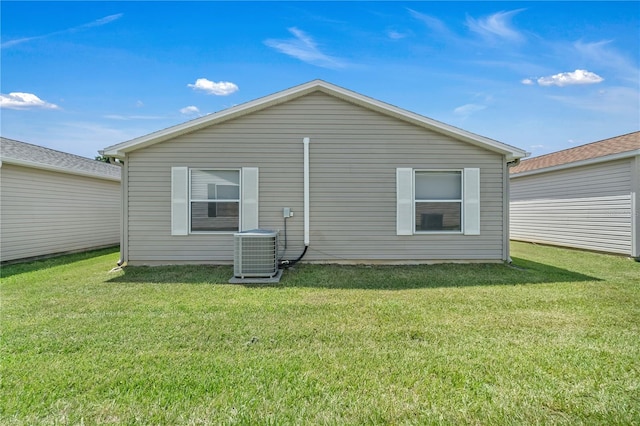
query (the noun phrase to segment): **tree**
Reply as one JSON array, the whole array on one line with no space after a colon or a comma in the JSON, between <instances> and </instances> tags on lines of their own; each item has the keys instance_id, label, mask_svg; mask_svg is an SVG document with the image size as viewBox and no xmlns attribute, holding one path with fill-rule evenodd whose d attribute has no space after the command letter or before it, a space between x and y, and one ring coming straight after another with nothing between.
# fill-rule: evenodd
<instances>
[{"instance_id":1,"label":"tree","mask_svg":"<svg viewBox=\"0 0 640 426\"><path fill-rule=\"evenodd\" d=\"M103 162L111 164L122 163L122 161L118 159L109 160L111 158L100 155L99 155L94 158L97 161Z\"/></svg>"}]
</instances>

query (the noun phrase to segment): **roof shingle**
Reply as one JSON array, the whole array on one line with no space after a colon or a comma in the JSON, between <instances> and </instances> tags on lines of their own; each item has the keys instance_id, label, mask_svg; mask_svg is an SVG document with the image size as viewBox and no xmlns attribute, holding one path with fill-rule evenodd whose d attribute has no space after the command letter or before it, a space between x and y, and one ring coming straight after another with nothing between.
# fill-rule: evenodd
<instances>
[{"instance_id":1,"label":"roof shingle","mask_svg":"<svg viewBox=\"0 0 640 426\"><path fill-rule=\"evenodd\" d=\"M640 149L640 131L639 131L595 142L528 159L523 160L516 166L510 168L510 174L515 174L553 167L606 156Z\"/></svg>"},{"instance_id":2,"label":"roof shingle","mask_svg":"<svg viewBox=\"0 0 640 426\"><path fill-rule=\"evenodd\" d=\"M0 159L9 163L13 161L24 164L32 164L36 166L40 165L46 168L59 170L65 172L82 174L111 179L120 179L121 174L121 170L119 166L98 161L72 154L62 152L40 146L1 137L0 140Z\"/></svg>"}]
</instances>

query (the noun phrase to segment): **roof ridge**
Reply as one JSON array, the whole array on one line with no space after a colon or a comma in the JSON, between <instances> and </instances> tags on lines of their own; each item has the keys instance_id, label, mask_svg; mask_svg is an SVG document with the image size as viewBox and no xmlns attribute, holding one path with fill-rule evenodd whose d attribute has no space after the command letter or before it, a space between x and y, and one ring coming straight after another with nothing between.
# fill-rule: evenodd
<instances>
[{"instance_id":1,"label":"roof ridge","mask_svg":"<svg viewBox=\"0 0 640 426\"><path fill-rule=\"evenodd\" d=\"M67 156L73 156L83 160L94 161L99 161L89 157L85 157L77 154L66 152L51 148L27 142L21 141L14 139L1 136L0 135L0 139L14 142L25 145L28 145L37 149L45 150L60 154Z\"/></svg>"},{"instance_id":2,"label":"roof ridge","mask_svg":"<svg viewBox=\"0 0 640 426\"><path fill-rule=\"evenodd\" d=\"M29 167L46 170L53 170L66 173L86 175L102 178L120 180L121 172L120 166L62 151L38 145L0 136L0 159L8 164Z\"/></svg>"},{"instance_id":3,"label":"roof ridge","mask_svg":"<svg viewBox=\"0 0 640 426\"><path fill-rule=\"evenodd\" d=\"M635 131L616 136L614 136L604 139L590 142L556 151L537 156L524 159L521 160L522 162L534 160L542 158L549 156L557 155L567 151L573 150L591 145L600 143L604 143L613 139L621 138L632 135L638 133L640 134L640 129L639 131Z\"/></svg>"},{"instance_id":4,"label":"roof ridge","mask_svg":"<svg viewBox=\"0 0 640 426\"><path fill-rule=\"evenodd\" d=\"M525 150L477 134L392 104L320 79L316 79L305 83L242 103L226 109L123 142L105 148L98 153L108 156L123 158L129 152L165 141L171 138L199 130L203 128L248 114L304 96L317 91L325 93L351 103L431 130L502 154L509 160L524 157L529 154Z\"/></svg>"},{"instance_id":5,"label":"roof ridge","mask_svg":"<svg viewBox=\"0 0 640 426\"><path fill-rule=\"evenodd\" d=\"M574 164L582 164L586 161L604 161L608 158L620 158L625 155L633 155L634 152L640 151L640 131L636 131L600 140L535 157L521 161L518 165L510 169L510 174L515 175L527 172L528 173L553 169L567 165Z\"/></svg>"}]
</instances>

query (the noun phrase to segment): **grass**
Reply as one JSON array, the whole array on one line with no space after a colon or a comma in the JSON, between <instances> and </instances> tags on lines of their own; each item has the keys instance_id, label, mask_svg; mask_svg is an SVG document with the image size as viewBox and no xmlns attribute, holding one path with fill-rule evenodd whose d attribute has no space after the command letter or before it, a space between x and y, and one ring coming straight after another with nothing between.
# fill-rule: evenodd
<instances>
[{"instance_id":1,"label":"grass","mask_svg":"<svg viewBox=\"0 0 640 426\"><path fill-rule=\"evenodd\" d=\"M128 267L123 271L110 272L119 256L113 249L2 267L0 424L524 424L639 424L640 416L640 264L621 257L513 243L514 265L447 265L387 267L301 265L284 273L281 284L270 286L225 284L232 274L232 267Z\"/></svg>"}]
</instances>

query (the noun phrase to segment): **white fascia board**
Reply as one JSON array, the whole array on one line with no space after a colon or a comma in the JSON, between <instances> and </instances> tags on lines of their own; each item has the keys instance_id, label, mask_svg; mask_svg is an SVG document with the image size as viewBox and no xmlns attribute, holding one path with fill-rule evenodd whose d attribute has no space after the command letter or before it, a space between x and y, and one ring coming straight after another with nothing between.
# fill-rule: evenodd
<instances>
[{"instance_id":1,"label":"white fascia board","mask_svg":"<svg viewBox=\"0 0 640 426\"><path fill-rule=\"evenodd\" d=\"M3 157L1 162L4 163L19 166L63 173L76 175L120 182L120 177L107 176L102 174L79 170L69 169L67 168L50 165L34 162L18 159Z\"/></svg>"},{"instance_id":2,"label":"white fascia board","mask_svg":"<svg viewBox=\"0 0 640 426\"><path fill-rule=\"evenodd\" d=\"M599 157L552 166L523 172L510 175L510 179L514 179L537 174L574 168L577 167L592 165L601 163L640 156L640 150L633 150Z\"/></svg>"},{"instance_id":3,"label":"white fascia board","mask_svg":"<svg viewBox=\"0 0 640 426\"><path fill-rule=\"evenodd\" d=\"M183 134L189 133L211 125L215 124L299 97L311 92L318 90L364 107L429 129L470 143L504 155L508 161L526 157L529 153L518 148L487 138L472 133L394 106L326 82L322 80L315 80L279 92L203 117L112 146L105 148L102 155L111 157L124 158L127 152L155 144Z\"/></svg>"}]
</instances>

